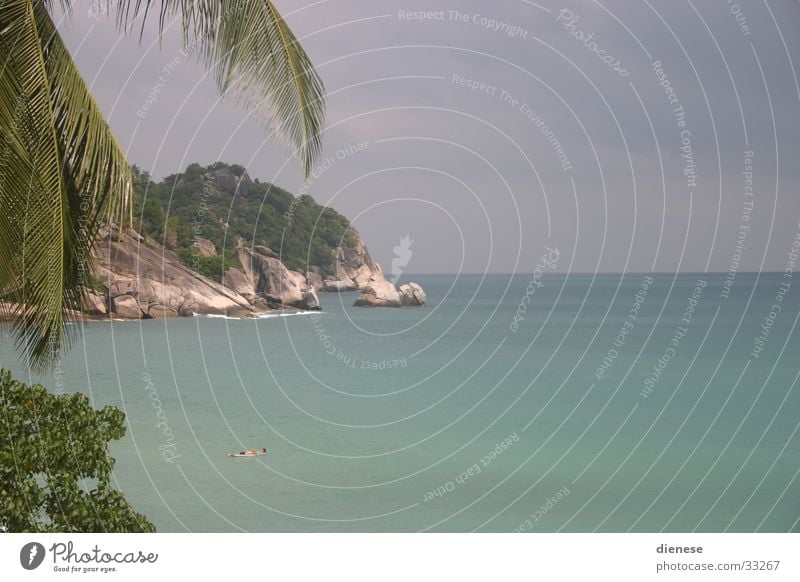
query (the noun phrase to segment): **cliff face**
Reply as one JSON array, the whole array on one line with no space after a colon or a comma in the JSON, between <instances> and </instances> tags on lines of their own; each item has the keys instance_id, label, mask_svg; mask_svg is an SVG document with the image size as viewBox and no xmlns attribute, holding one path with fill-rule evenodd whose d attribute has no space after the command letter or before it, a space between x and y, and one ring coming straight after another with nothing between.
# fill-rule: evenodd
<instances>
[{"instance_id":1,"label":"cliff face","mask_svg":"<svg viewBox=\"0 0 800 582\"><path fill-rule=\"evenodd\" d=\"M331 263L326 270L333 274L322 281L322 290L333 292L361 290L367 287L374 282L384 280L383 272L379 264L372 259L365 245L356 231L351 229L355 239L355 245L351 247L338 247L334 250L335 255Z\"/></svg>"},{"instance_id":2,"label":"cliff face","mask_svg":"<svg viewBox=\"0 0 800 582\"><path fill-rule=\"evenodd\" d=\"M97 283L95 291L85 296L83 310L87 315L131 319L202 315L225 315L233 317L254 317L269 310L292 308L307 310L319 309L319 301L316 293L307 283L303 274L288 270L277 258L269 256L269 250L261 246L252 251L242 248L236 249L243 270L230 268L219 283L197 273L182 263L176 254L130 229L123 232L106 228L94 249L94 277Z\"/></svg>"},{"instance_id":3,"label":"cliff face","mask_svg":"<svg viewBox=\"0 0 800 582\"><path fill-rule=\"evenodd\" d=\"M113 317L130 319L187 316L195 314L224 314L238 317L255 315L260 310L248 298L195 272L183 264L175 254L151 240L147 240L131 229L121 232L116 229L104 228L93 250L94 266L93 277L98 282L93 293L88 293L84 301L83 312L89 315L100 316L109 315Z\"/></svg>"},{"instance_id":4,"label":"cliff face","mask_svg":"<svg viewBox=\"0 0 800 582\"><path fill-rule=\"evenodd\" d=\"M319 310L320 306L317 294L304 275L298 272L288 270L267 247L256 246L252 251L240 245L236 250L240 268L231 267L227 270L223 279L225 286L249 298L255 306L262 302L268 307L279 307L289 306L304 310Z\"/></svg>"},{"instance_id":5,"label":"cliff face","mask_svg":"<svg viewBox=\"0 0 800 582\"><path fill-rule=\"evenodd\" d=\"M236 249L234 266L228 267L220 283L200 275L182 262L176 254L147 237L143 237L131 229L104 228L93 251L95 288L85 296L82 308L85 315L125 319L154 318L215 314L236 317L254 317L274 309L319 310L320 306L317 291L363 291L355 305L384 306L402 306L424 304L424 291L419 302L411 296L384 279L382 269L370 256L366 247L356 233L354 246L337 248L332 263L324 268L315 267L305 274L288 269L269 248L257 245L251 249L240 242ZM197 252L204 256L217 251L200 240ZM321 272L334 274L323 279Z\"/></svg>"}]
</instances>

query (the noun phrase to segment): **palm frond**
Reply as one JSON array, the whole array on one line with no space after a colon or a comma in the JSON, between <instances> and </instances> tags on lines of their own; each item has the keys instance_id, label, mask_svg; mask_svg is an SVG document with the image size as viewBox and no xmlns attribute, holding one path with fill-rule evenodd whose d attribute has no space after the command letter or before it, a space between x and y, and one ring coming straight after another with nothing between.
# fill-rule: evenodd
<instances>
[{"instance_id":1,"label":"palm frond","mask_svg":"<svg viewBox=\"0 0 800 582\"><path fill-rule=\"evenodd\" d=\"M44 5L37 3L35 17L39 29L46 72L52 88L51 97L65 178L76 194L81 197L81 206L84 210L88 234L95 235L97 222L116 222L120 224L132 223L132 172L126 157L59 35L51 18Z\"/></svg>"},{"instance_id":2,"label":"palm frond","mask_svg":"<svg viewBox=\"0 0 800 582\"><path fill-rule=\"evenodd\" d=\"M3 159L2 209L4 223L0 239L3 259L10 261L3 269L2 291L14 302L15 329L20 347L36 362L45 362L52 338L60 338L63 327L64 249L73 239L67 229L66 210L66 189L63 181L50 90L32 3L24 0L7 0L0 12L0 45L5 56L0 74L0 129L4 136L4 142L20 159Z\"/></svg>"},{"instance_id":3,"label":"palm frond","mask_svg":"<svg viewBox=\"0 0 800 582\"><path fill-rule=\"evenodd\" d=\"M308 177L320 150L325 107L323 84L309 57L273 3L267 0L239 0L231 3L218 0L161 0L157 8L153 0L117 0L118 20L121 27L130 30L138 18L142 27L149 16L157 11L160 31L171 18L180 18L185 48L199 56L211 70L221 94L230 97L243 108L253 112L269 131L273 131L291 146Z\"/></svg>"},{"instance_id":4,"label":"palm frond","mask_svg":"<svg viewBox=\"0 0 800 582\"><path fill-rule=\"evenodd\" d=\"M15 307L7 307L14 322L18 346L34 368L46 368L63 339L63 325L79 302L91 265L91 247L101 221L130 222L132 177L126 158L58 34L43 2L17 0L5 3L0 14L0 46L5 59L0 65L0 124L4 154L0 164L0 261L0 291Z\"/></svg>"}]
</instances>

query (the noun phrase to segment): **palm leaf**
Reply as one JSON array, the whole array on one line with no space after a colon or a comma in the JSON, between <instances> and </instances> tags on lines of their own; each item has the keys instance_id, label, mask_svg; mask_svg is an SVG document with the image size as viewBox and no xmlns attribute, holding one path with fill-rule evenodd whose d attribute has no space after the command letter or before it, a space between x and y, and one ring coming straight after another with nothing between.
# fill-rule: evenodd
<instances>
[{"instance_id":1,"label":"palm leaf","mask_svg":"<svg viewBox=\"0 0 800 582\"><path fill-rule=\"evenodd\" d=\"M0 102L0 129L3 134L4 145L21 159L3 158L2 206L0 213L4 215L0 244L4 265L1 284L6 297L14 302L13 314L18 343L36 362L45 362L51 337L60 338L63 325L64 249L73 239L67 229L66 210L66 188L62 180L54 113L50 99L50 90L32 3L24 0L8 0L0 11L0 46L5 57L0 72Z\"/></svg>"},{"instance_id":2,"label":"palm leaf","mask_svg":"<svg viewBox=\"0 0 800 582\"><path fill-rule=\"evenodd\" d=\"M158 7L159 31L171 18L180 18L185 47L199 56L211 70L220 92L254 114L269 130L274 132L291 146L296 157L301 160L306 176L310 173L320 149L325 107L323 84L308 56L272 2L265 0L242 0L227 2L216 0L161 0ZM118 20L121 27L130 30L139 19L143 28L147 17L154 12L153 0L117 0Z\"/></svg>"},{"instance_id":3,"label":"palm leaf","mask_svg":"<svg viewBox=\"0 0 800 582\"><path fill-rule=\"evenodd\" d=\"M64 169L65 179L71 182L74 193L80 196L88 238L93 238L98 222L113 221L123 224L132 222L132 172L125 155L59 35L45 6L37 1L35 15L39 28L46 71L52 85L51 98L55 116L56 128Z\"/></svg>"},{"instance_id":4,"label":"palm leaf","mask_svg":"<svg viewBox=\"0 0 800 582\"><path fill-rule=\"evenodd\" d=\"M132 175L124 155L62 41L43 3L18 0L5 3L0 14L0 41L5 57L0 74L0 122L8 155L1 160L4 180L0 187L0 259L0 288L15 307L6 309L14 321L18 346L34 368L45 368L62 342L64 320L70 318L69 308L78 305L90 267L91 250L100 222L130 220Z\"/></svg>"}]
</instances>

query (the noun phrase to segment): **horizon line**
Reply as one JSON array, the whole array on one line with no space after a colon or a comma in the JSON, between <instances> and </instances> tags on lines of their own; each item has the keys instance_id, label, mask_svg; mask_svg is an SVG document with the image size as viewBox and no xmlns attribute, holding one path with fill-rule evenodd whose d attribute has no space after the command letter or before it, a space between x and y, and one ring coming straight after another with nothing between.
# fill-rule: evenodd
<instances>
[{"instance_id":1,"label":"horizon line","mask_svg":"<svg viewBox=\"0 0 800 582\"><path fill-rule=\"evenodd\" d=\"M696 275L700 274L707 275L729 275L730 271L598 271L594 272L590 271L551 271L542 275L564 275L568 274L579 275ZM446 275L450 276L467 275L521 275L530 274L530 271L506 272L508 271L494 272L424 272L403 274L402 279L415 276L434 275ZM735 275L778 274L783 274L786 270L766 270L762 271L737 271Z\"/></svg>"}]
</instances>

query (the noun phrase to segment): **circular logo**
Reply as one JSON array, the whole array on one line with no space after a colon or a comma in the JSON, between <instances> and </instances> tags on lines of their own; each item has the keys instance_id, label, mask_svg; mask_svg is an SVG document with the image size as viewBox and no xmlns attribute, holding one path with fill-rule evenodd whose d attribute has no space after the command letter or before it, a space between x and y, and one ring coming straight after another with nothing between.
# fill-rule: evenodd
<instances>
[{"instance_id":1,"label":"circular logo","mask_svg":"<svg viewBox=\"0 0 800 582\"><path fill-rule=\"evenodd\" d=\"M23 546L20 552L20 562L23 568L27 570L33 570L40 566L45 557L45 549L42 544L35 542L30 542Z\"/></svg>"}]
</instances>

